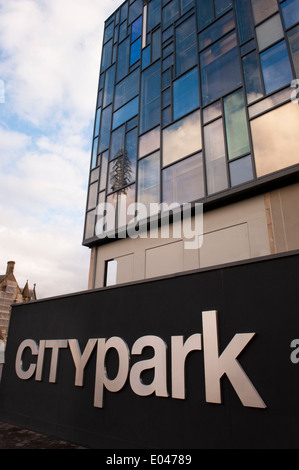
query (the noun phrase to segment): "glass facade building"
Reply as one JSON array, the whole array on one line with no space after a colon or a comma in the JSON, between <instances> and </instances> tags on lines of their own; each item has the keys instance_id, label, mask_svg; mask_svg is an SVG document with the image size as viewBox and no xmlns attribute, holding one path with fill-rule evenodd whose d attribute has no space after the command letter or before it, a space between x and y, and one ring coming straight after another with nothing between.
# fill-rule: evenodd
<instances>
[{"instance_id":1,"label":"glass facade building","mask_svg":"<svg viewBox=\"0 0 299 470\"><path fill-rule=\"evenodd\" d=\"M96 207L100 202L112 202L116 208L125 193L128 204L133 201L146 203L199 202L220 201L251 188L257 188L266 182L298 173L299 155L299 105L291 101L292 93L291 83L299 76L299 0L126 0L106 22L105 26L94 131L84 238L84 245L92 247L100 243L95 235Z\"/></svg>"}]
</instances>

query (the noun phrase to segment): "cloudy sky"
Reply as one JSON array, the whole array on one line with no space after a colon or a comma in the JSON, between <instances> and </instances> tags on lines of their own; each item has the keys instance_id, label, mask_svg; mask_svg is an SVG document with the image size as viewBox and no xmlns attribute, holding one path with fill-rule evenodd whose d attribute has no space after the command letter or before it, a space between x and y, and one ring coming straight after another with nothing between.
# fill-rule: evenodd
<instances>
[{"instance_id":1,"label":"cloudy sky","mask_svg":"<svg viewBox=\"0 0 299 470\"><path fill-rule=\"evenodd\" d=\"M36 282L38 298L43 298L87 289L89 265L89 249L82 246L84 215L95 106L104 20L121 4L121 0L12 0L0 0L0 85L4 83L5 97L0 92L0 274L5 274L7 261L12 260L16 262L15 274L21 287L28 279L31 286Z\"/></svg>"}]
</instances>

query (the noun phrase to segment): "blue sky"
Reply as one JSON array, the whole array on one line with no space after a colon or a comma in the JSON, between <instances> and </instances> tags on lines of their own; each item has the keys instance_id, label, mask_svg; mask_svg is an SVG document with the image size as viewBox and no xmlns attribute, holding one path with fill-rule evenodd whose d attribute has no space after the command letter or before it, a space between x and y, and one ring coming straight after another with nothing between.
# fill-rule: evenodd
<instances>
[{"instance_id":1,"label":"blue sky","mask_svg":"<svg viewBox=\"0 0 299 470\"><path fill-rule=\"evenodd\" d=\"M82 246L83 228L95 106L104 21L122 2L118 0L105 1L101 0L0 0L0 78L5 84L5 102L0 104L0 274L6 273L6 262L13 259L16 263L15 274L22 287L28 278L30 285L37 284L38 297L43 298L87 289L90 250Z\"/></svg>"}]
</instances>

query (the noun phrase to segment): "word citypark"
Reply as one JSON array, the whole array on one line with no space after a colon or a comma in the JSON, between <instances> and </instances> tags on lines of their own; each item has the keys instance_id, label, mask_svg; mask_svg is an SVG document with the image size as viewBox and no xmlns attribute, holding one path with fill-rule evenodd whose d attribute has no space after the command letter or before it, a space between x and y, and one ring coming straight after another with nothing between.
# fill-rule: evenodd
<instances>
[{"instance_id":1,"label":"word citypark","mask_svg":"<svg viewBox=\"0 0 299 470\"><path fill-rule=\"evenodd\" d=\"M61 349L69 348L72 356L75 368L75 386L80 387L84 386L84 370L93 350L97 346L94 398L94 407L103 408L104 396L104 389L110 392L119 392L126 384L128 377L132 391L139 396L148 396L154 393L158 397L169 397L167 389L167 344L158 336L145 336L138 339L134 344L131 351L131 355L141 355L144 348L151 347L154 351L154 357L136 363L130 368L130 351L126 342L120 337L89 339L83 352L81 352L78 340L74 339L64 340L41 340L38 345L33 339L24 340L19 346L16 357L15 368L17 376L22 380L29 380L35 375L35 381L42 381L43 365L45 352L47 348L52 350L49 379L49 383L56 383L57 368L59 353ZM217 311L202 312L202 321L203 333L191 335L185 342L184 336L171 336L171 370L172 398L185 400L186 396L185 387L185 362L189 353L193 351L204 351L204 359L206 403L222 404L220 379L226 374L244 407L263 408L267 407L237 359L240 354L256 334L254 333L236 334L219 357L218 322ZM115 379L110 379L106 372L106 354L111 349L117 350L118 358L118 370ZM32 355L37 357L36 363L31 363L27 370L23 370L23 354L28 347ZM154 369L154 377L151 384L143 384L141 376L143 371Z\"/></svg>"}]
</instances>

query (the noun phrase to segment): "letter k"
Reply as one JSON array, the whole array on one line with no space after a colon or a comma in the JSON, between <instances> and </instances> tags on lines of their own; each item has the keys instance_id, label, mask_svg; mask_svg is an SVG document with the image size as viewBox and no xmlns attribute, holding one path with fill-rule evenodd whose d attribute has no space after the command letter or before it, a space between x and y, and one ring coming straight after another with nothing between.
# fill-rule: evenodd
<instances>
[{"instance_id":1,"label":"letter k","mask_svg":"<svg viewBox=\"0 0 299 470\"><path fill-rule=\"evenodd\" d=\"M216 311L203 312L204 363L205 369L206 401L210 403L222 404L220 379L226 374L242 403L244 407L267 408L265 404L241 366L237 358L243 350L255 335L255 333L241 334L236 334L219 358L218 322Z\"/></svg>"}]
</instances>

